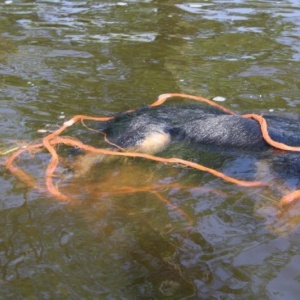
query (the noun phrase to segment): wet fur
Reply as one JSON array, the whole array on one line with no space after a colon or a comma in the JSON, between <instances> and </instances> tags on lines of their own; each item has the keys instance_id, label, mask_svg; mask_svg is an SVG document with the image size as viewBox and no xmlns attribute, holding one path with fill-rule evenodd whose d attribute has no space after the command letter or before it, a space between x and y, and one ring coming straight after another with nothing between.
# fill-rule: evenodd
<instances>
[{"instance_id":1,"label":"wet fur","mask_svg":"<svg viewBox=\"0 0 300 300\"><path fill-rule=\"evenodd\" d=\"M143 107L133 112L119 114L112 120L103 124L101 130L106 134L108 139L112 142L123 148L127 148L138 147L148 137L156 133L165 134L169 134L172 141L185 141L195 147L202 148L209 148L216 151L233 150L248 152L257 152L269 150L271 147L267 145L262 136L259 124L254 120L243 118L242 116L230 115L218 109L199 104L187 104L185 105L166 105L155 107ZM264 115L269 125L269 134L274 140L292 145L300 144L299 132L300 126L299 117L292 120L290 115L286 118L270 115Z\"/></svg>"},{"instance_id":2,"label":"wet fur","mask_svg":"<svg viewBox=\"0 0 300 300\"><path fill-rule=\"evenodd\" d=\"M130 148L137 147L142 144L144 140L153 134L166 134L170 135L172 141L184 141L201 148L205 147L229 149L227 150L239 149L247 151L257 151L266 150L268 147L262 138L260 129L258 125L255 121L236 116L229 115L220 110L213 108L212 109L204 108L200 105L167 105L156 107L143 107L134 112L117 115L115 119L106 123L102 129L110 141L123 148Z\"/></svg>"}]
</instances>

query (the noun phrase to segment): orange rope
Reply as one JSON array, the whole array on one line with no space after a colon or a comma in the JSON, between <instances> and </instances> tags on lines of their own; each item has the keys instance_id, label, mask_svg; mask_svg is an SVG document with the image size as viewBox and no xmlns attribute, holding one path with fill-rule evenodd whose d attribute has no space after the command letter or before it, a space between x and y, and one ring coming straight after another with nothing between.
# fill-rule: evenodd
<instances>
[{"instance_id":1,"label":"orange rope","mask_svg":"<svg viewBox=\"0 0 300 300\"><path fill-rule=\"evenodd\" d=\"M20 149L11 155L4 164L15 176L30 186L37 187L35 181L27 174L13 164L14 160L23 153L34 149L43 148L47 149L51 156L50 162L47 167L45 175L46 179L45 183L48 190L55 197L64 201L70 201L70 199L61 193L53 183L53 175L59 163L59 158L54 146L56 145L63 144L68 146L77 147L86 151L98 154L117 156L136 157L143 158L154 161L163 163L178 164L196 169L201 171L208 172L215 176L232 183L239 185L248 187L253 186L262 186L267 185L261 182L252 182L235 179L222 173L196 163L178 158L164 158L144 153L130 152L122 152L92 147L72 138L66 137L59 137L66 129L79 121L83 122L84 120L97 121L106 121L114 119L114 117L92 117L81 115L77 115L67 121L56 131L43 138L42 143L38 143L34 145L30 145L25 149ZM268 144L278 149L289 151L300 151L300 147L293 147L272 140L268 133L266 120L261 116L254 114L247 114L242 117L256 120L260 124L263 137ZM184 94L171 93L161 95L158 100L151 104L150 107L158 106L162 104L168 99L172 97L192 99L198 101L203 102L219 109L231 115L236 115L235 113L214 102L202 97ZM281 200L281 204L287 204L292 202L300 197L300 190L291 193L285 196ZM104 135L106 142L110 143ZM131 112L131 109L126 112ZM123 149L119 147L120 150L125 150Z\"/></svg>"},{"instance_id":2,"label":"orange rope","mask_svg":"<svg viewBox=\"0 0 300 300\"><path fill-rule=\"evenodd\" d=\"M158 106L163 104L168 99L174 97L180 98L191 99L200 102L205 103L209 105L217 108L225 112L226 113L233 115L237 115L235 113L228 109L212 101L202 97L198 96L190 95L186 94L174 93L170 93L166 94L161 94L155 102L149 105L152 107Z\"/></svg>"},{"instance_id":3,"label":"orange rope","mask_svg":"<svg viewBox=\"0 0 300 300\"><path fill-rule=\"evenodd\" d=\"M164 163L179 164L196 169L202 171L210 173L227 181L238 185L247 187L256 186L262 186L266 184L259 182L252 182L240 180L234 178L226 175L213 169L208 168L196 163L178 158L165 158L152 155L144 153L134 152L120 152L112 150L97 148L72 139L67 137L58 137L51 140L51 144L63 144L74 147L77 147L86 151L99 154L117 156L146 158L146 159Z\"/></svg>"},{"instance_id":4,"label":"orange rope","mask_svg":"<svg viewBox=\"0 0 300 300\"><path fill-rule=\"evenodd\" d=\"M59 199L65 201L70 201L70 199L61 193L58 189L53 183L52 177L55 170L59 162L59 158L53 146L53 145L62 144L73 147L79 148L88 152L99 154L115 156L119 156L139 158L145 158L153 161L165 163L178 164L196 169L202 171L210 173L217 177L219 177L226 181L242 186L249 187L260 186L264 186L265 184L261 182L251 182L240 180L234 178L217 171L189 161L177 158L164 158L143 153L133 152L119 152L112 150L105 149L92 147L72 138L64 137L55 137L56 134L62 130L59 130L53 133L53 138L50 140L48 135L45 143L45 137L43 144L31 145L35 147L40 147L44 145L52 156L51 160L46 170L46 186L50 194ZM12 164L14 159L20 154L25 151L23 151L10 157L5 164L6 167L11 170L11 172L24 182L29 180L25 177L22 178L22 174L18 174L15 170L16 167Z\"/></svg>"},{"instance_id":5,"label":"orange rope","mask_svg":"<svg viewBox=\"0 0 300 300\"><path fill-rule=\"evenodd\" d=\"M277 142L271 139L271 138L268 133L267 127L267 123L265 119L261 116L256 114L245 114L247 115L243 115L243 117L256 120L260 125L262 133L264 139L267 143L275 148L280 150L291 151L299 152L300 151L300 147L295 147L287 145L283 143Z\"/></svg>"},{"instance_id":6,"label":"orange rope","mask_svg":"<svg viewBox=\"0 0 300 300\"><path fill-rule=\"evenodd\" d=\"M9 157L6 161L4 165L5 166L9 169L12 174L27 185L33 188L37 188L37 184L35 180L25 172L13 164L13 161L21 154L30 150L37 149L43 147L43 143L38 143L40 144L31 145L25 148L22 148L11 154Z\"/></svg>"},{"instance_id":7,"label":"orange rope","mask_svg":"<svg viewBox=\"0 0 300 300\"><path fill-rule=\"evenodd\" d=\"M300 190L295 190L297 191L294 191L288 194L281 198L280 203L283 205L287 205L298 199L300 199Z\"/></svg>"}]
</instances>

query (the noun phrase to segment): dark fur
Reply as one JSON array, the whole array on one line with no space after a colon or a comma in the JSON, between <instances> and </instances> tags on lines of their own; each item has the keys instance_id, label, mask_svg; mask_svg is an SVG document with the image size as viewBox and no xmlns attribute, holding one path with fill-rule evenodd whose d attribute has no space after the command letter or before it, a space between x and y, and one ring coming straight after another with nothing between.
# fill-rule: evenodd
<instances>
[{"instance_id":1,"label":"dark fur","mask_svg":"<svg viewBox=\"0 0 300 300\"><path fill-rule=\"evenodd\" d=\"M102 129L106 133L109 140L123 148L128 148L137 146L149 135L154 132L162 132L169 133L173 141L185 141L197 147L213 149L217 151L224 150L234 150L250 152L259 152L268 150L271 147L263 140L259 124L255 121L238 116L229 115L218 109L214 108L208 108L201 105L165 105L156 107L143 107L133 112L120 114L113 120L106 123ZM269 133L274 140L294 145L300 143L299 135L295 131L299 132L300 126L299 120L290 121L289 119L270 116L265 116L269 124Z\"/></svg>"}]
</instances>

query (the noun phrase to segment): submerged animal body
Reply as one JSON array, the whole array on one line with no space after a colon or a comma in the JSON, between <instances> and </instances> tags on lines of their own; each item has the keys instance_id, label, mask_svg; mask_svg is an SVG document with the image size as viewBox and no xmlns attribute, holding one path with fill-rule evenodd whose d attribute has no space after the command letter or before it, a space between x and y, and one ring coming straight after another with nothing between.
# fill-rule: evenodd
<instances>
[{"instance_id":1,"label":"submerged animal body","mask_svg":"<svg viewBox=\"0 0 300 300\"><path fill-rule=\"evenodd\" d=\"M143 107L135 111L122 113L118 115L113 119L103 124L102 130L106 135L109 141L122 148L129 149L134 149L137 151L149 153L157 153L166 148L172 141L177 142L184 141L193 146L203 149L222 151L234 151L258 153L273 148L267 144L263 138L260 126L255 120L248 119L237 115L231 115L217 108L205 107L202 105L187 104L185 105L166 105L155 107ZM298 134L294 133L300 129L300 120L295 120L292 122L286 118L270 116L264 116L270 124L268 131L271 138L278 142L289 143L293 145L300 144L300 139Z\"/></svg>"},{"instance_id":2,"label":"submerged animal body","mask_svg":"<svg viewBox=\"0 0 300 300\"><path fill-rule=\"evenodd\" d=\"M272 179L288 182L288 189L299 188L300 184L299 178L300 172L300 157L299 152L282 151L274 148L267 143L262 135L261 127L257 121L237 115L232 115L217 108L199 104L173 104L154 107L145 106L137 110L118 114L113 119L101 124L100 130L105 134L107 139L113 146L132 151L151 154L157 154L167 149L173 144L183 143L183 147L191 148L193 152L201 155L205 152L223 155L225 159L229 159L255 158L256 171L264 173L257 178L265 178L265 174L271 174ZM277 116L270 114L264 116L268 124L268 132L271 138L275 141L295 146L300 144L300 118L295 116ZM179 153L172 153L173 156L180 157ZM202 160L202 163L210 165L210 163Z\"/></svg>"}]
</instances>

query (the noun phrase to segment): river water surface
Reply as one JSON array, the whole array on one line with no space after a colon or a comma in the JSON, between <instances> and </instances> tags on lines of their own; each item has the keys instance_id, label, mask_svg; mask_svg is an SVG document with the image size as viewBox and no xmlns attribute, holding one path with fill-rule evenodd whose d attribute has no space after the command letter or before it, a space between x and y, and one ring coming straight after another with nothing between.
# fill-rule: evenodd
<instances>
[{"instance_id":1,"label":"river water surface","mask_svg":"<svg viewBox=\"0 0 300 300\"><path fill-rule=\"evenodd\" d=\"M300 290L300 230L298 226L297 205L279 214L275 204L282 195L271 188L240 188L204 173L169 165L162 165L147 161L129 160L102 165L85 179L57 181L58 186L75 199L74 203L63 203L46 193L29 188L2 167L1 171L0 229L0 299L298 299ZM221 96L226 97L225 106L238 112L271 111L300 114L299 78L300 66L300 9L298 0L269 1L226 0L188 1L173 0L83 1L53 1L3 0L0 5L0 76L1 148L6 149L18 143L36 141L45 135L38 130L54 130L67 119L76 114L103 116L151 103L162 93L179 92L200 95L210 98ZM254 167L252 159L228 160L207 154L200 162L240 177L250 178ZM22 156L18 163L35 176L42 178L49 158L46 152L35 156ZM85 142L97 143L98 135L78 125L69 135L81 134ZM242 164L244 175L238 170Z\"/></svg>"}]
</instances>

